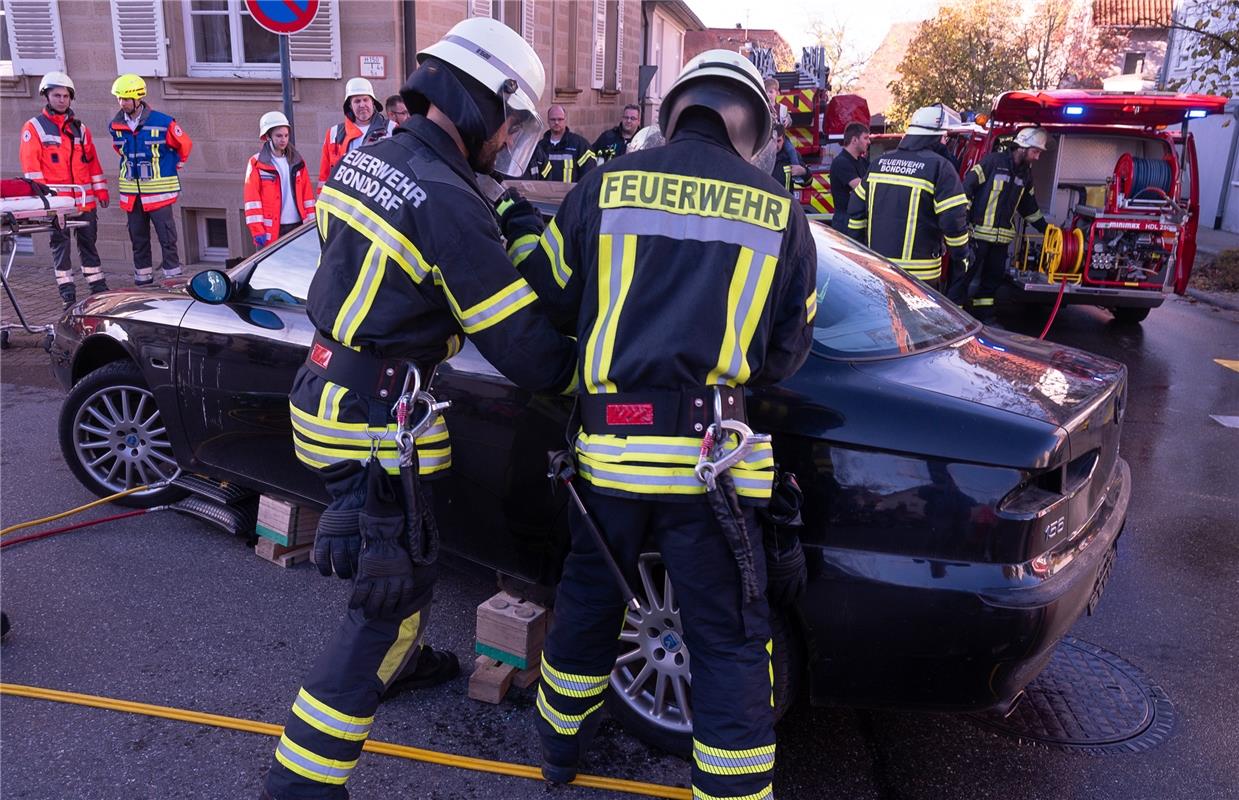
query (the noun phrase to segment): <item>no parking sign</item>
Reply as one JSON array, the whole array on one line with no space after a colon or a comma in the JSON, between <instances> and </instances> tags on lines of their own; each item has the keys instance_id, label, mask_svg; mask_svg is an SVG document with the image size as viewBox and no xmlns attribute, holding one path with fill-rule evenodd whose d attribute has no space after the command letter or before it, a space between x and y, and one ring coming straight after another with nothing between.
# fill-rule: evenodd
<instances>
[{"instance_id":1,"label":"no parking sign","mask_svg":"<svg viewBox=\"0 0 1239 800\"><path fill-rule=\"evenodd\" d=\"M293 34L305 29L316 17L319 6L319 0L246 0L246 6L253 19L262 27L276 34Z\"/></svg>"}]
</instances>

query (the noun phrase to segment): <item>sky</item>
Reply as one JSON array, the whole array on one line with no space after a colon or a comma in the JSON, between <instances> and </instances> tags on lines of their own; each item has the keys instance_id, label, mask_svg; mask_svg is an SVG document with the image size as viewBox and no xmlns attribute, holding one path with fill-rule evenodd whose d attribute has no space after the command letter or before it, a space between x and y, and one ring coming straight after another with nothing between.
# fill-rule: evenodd
<instances>
[{"instance_id":1,"label":"sky","mask_svg":"<svg viewBox=\"0 0 1239 800\"><path fill-rule=\"evenodd\" d=\"M816 17L830 25L836 20L845 24L850 35L855 36L858 52L869 53L877 48L892 23L931 18L939 5L938 0L863 0L844 3L821 0L685 0L707 27L734 27L737 22L749 28L776 29L789 43L798 59L802 47L811 43L807 30L811 20Z\"/></svg>"}]
</instances>

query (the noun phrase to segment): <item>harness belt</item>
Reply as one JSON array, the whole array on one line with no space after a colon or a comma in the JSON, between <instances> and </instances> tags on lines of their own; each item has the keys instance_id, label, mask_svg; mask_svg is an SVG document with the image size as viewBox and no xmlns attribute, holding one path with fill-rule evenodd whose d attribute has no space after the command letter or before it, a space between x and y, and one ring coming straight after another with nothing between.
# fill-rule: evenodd
<instances>
[{"instance_id":1,"label":"harness belt","mask_svg":"<svg viewBox=\"0 0 1239 800\"><path fill-rule=\"evenodd\" d=\"M394 402L401 392L410 359L380 358L371 354L355 350L324 336L316 330L312 344L305 361L305 366L313 373L358 394L380 400Z\"/></svg>"},{"instance_id":2,"label":"harness belt","mask_svg":"<svg viewBox=\"0 0 1239 800\"><path fill-rule=\"evenodd\" d=\"M701 387L679 391L624 392L609 394L589 394L580 396L578 405L583 431L592 435L702 437L706 430L715 420L714 400L716 387ZM723 419L746 421L743 387L717 387L721 397Z\"/></svg>"}]
</instances>

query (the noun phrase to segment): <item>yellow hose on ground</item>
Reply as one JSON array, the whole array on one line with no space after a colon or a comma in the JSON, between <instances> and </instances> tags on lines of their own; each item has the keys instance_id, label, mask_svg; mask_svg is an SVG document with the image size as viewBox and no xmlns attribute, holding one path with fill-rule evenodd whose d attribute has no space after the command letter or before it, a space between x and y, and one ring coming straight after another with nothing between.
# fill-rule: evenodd
<instances>
[{"instance_id":1,"label":"yellow hose on ground","mask_svg":"<svg viewBox=\"0 0 1239 800\"><path fill-rule=\"evenodd\" d=\"M63 512L50 516L13 525L0 530L0 537L6 536L15 531L64 518L125 496L149 489L152 485L143 485L122 491Z\"/></svg>"},{"instance_id":2,"label":"yellow hose on ground","mask_svg":"<svg viewBox=\"0 0 1239 800\"><path fill-rule=\"evenodd\" d=\"M271 736L281 736L282 726L239 718L124 700L11 683L0 683L0 694L119 711ZM537 767L457 755L373 740L368 740L363 747L365 751L421 762L542 781L541 771ZM691 800L691 791L686 788L591 775L579 775L572 785L674 800Z\"/></svg>"}]
</instances>

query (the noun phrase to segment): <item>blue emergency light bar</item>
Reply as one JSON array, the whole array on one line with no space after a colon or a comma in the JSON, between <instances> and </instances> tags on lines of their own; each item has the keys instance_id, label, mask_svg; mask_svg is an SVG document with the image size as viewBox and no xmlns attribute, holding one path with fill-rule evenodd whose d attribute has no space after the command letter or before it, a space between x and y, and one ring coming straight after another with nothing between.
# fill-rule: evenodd
<instances>
[{"instance_id":1,"label":"blue emergency light bar","mask_svg":"<svg viewBox=\"0 0 1239 800\"><path fill-rule=\"evenodd\" d=\"M1083 115L1085 110L1083 106L1077 105L1069 105L1064 108L1065 115L1070 116L1079 116Z\"/></svg>"},{"instance_id":2,"label":"blue emergency light bar","mask_svg":"<svg viewBox=\"0 0 1239 800\"><path fill-rule=\"evenodd\" d=\"M1207 116L1207 111L1204 109L1191 109L1187 112L1187 116L1189 119L1196 118L1203 118Z\"/></svg>"}]
</instances>

